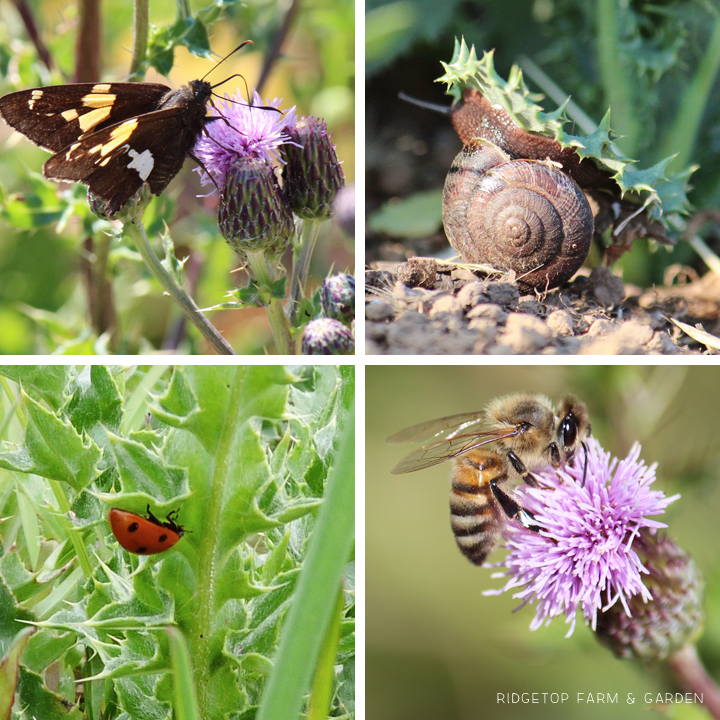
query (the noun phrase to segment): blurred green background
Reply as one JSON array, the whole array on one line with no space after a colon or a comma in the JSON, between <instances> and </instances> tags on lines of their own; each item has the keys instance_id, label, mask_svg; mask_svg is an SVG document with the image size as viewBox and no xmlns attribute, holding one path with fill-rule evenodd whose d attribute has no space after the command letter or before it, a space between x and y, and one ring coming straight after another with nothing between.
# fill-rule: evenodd
<instances>
[{"instance_id":1,"label":"blurred green background","mask_svg":"<svg viewBox=\"0 0 720 720\"><path fill-rule=\"evenodd\" d=\"M707 623L698 649L711 675L720 679L720 526L720 367L638 366L387 367L369 366L366 371L366 560L367 569L366 690L367 717L376 720L474 720L478 718L645 718L644 694L682 691L663 670L616 659L596 641L580 615L573 637L564 639L568 628L559 617L548 627L530 633L533 608L512 612L521 603L510 596L483 597L483 590L502 588L503 580L492 578L493 569L473 567L457 550L449 524L449 463L407 475L393 476L389 470L415 446L387 445L385 439L406 426L443 416L482 409L494 397L513 392L539 392L557 401L568 391L587 402L595 438L612 453L623 458L635 441L642 443L641 457L648 465L658 462L656 489L683 495L658 520L669 524L669 534L695 559L706 579ZM563 704L498 705L496 693L567 692L571 699ZM618 705L576 704L576 693L618 693ZM666 718L708 718L700 706L671 706ZM636 698L634 706L625 703L628 692ZM499 561L503 551L497 551L490 561Z\"/></svg>"},{"instance_id":2,"label":"blurred green background","mask_svg":"<svg viewBox=\"0 0 720 720\"><path fill-rule=\"evenodd\" d=\"M189 354L207 353L209 349L194 326L181 330L182 314L134 254L131 244L113 242L107 263L112 289L112 305L117 333L107 341L99 340L89 320L102 302L89 299L87 261L97 263L101 250L88 250L88 225L75 216L60 224L31 217L22 225L14 193L23 194L31 208L40 204L32 194L41 195L48 206L54 204L60 185L37 177L49 155L0 122L0 354L147 353L169 346L180 336L179 351ZM354 179L354 0L322 0L314 3L299 2L281 52L262 91L262 98L283 97L283 108L296 107L299 114L325 117L349 185ZM181 13L218 17L206 26L213 58L198 57L183 46L175 47L173 67L167 79L151 69L144 79L177 87L209 72L218 60L247 38L255 44L234 55L207 78L216 84L236 73L242 75L216 89L221 95L256 86L273 40L291 4L281 0L249 0L245 2L149 0L150 23L156 28L172 27ZM238 257L218 233L216 199L200 197L209 192L200 186L195 163L189 160L161 197L154 199L144 217L155 251L162 252L159 236L167 221L178 258L187 260L185 274L190 293L202 309L225 301L225 293L248 282ZM73 81L80 4L67 0L40 0L29 4L39 32L55 62L52 73L40 62L14 3L0 3L0 95L19 89ZM134 3L123 0L100 1L102 70L103 80L125 81L130 70ZM272 342L264 308L210 313L209 318L238 353L262 354ZM354 267L352 238L334 221L323 223L311 266L307 292L311 294L333 267L337 273ZM78 198L84 203L85 186L73 185ZM100 232L95 233L95 248L102 246ZM6 208L15 209L12 218Z\"/></svg>"}]
</instances>

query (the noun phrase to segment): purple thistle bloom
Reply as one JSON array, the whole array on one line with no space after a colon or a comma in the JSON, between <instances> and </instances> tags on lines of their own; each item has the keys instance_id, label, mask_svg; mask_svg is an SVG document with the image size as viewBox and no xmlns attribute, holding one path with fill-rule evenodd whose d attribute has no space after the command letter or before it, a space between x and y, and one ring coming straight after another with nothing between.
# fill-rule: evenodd
<instances>
[{"instance_id":1,"label":"purple thistle bloom","mask_svg":"<svg viewBox=\"0 0 720 720\"><path fill-rule=\"evenodd\" d=\"M577 453L572 466L556 471L551 468L535 474L544 487L534 489L524 486L516 491L519 502L534 515L541 532L533 532L516 523L508 522L505 530L506 546L510 552L500 565L507 571L494 576L509 578L504 588L484 593L490 595L521 588L512 597L523 598L523 605L537 603L536 613L530 627L533 631L562 613L571 626L567 638L574 632L576 610L581 605L586 622L596 629L598 610L606 610L619 601L630 616L627 599L639 594L645 602L652 600L652 595L642 582L641 573L648 573L631 544L643 527L653 531L666 525L646 517L662 513L679 495L667 499L662 492L648 489L655 479L655 465L648 467L639 459L640 446L636 443L625 460L619 461L607 454L593 438L587 442L587 461L583 450ZM581 487L586 461L587 469L585 486Z\"/></svg>"},{"instance_id":2,"label":"purple thistle bloom","mask_svg":"<svg viewBox=\"0 0 720 720\"><path fill-rule=\"evenodd\" d=\"M257 92L253 91L253 106L248 106L237 90L234 96L216 104L215 111L217 115L222 115L228 121L216 120L206 124L205 131L194 146L193 153L198 157L220 188L224 186L226 174L238 158L250 157L263 159L270 164L273 160L283 162L277 150L280 146L291 141L285 129L297 123L295 107L282 112L264 109L260 107L263 103ZM279 108L283 99L276 98L271 101L266 101L265 106ZM203 186L213 182L201 168L196 168L201 174Z\"/></svg>"}]
</instances>

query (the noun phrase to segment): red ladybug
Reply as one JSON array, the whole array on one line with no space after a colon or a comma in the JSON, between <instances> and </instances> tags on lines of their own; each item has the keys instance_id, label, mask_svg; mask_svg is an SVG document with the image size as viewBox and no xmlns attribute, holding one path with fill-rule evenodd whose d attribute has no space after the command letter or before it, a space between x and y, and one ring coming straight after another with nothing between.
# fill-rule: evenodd
<instances>
[{"instance_id":1,"label":"red ladybug","mask_svg":"<svg viewBox=\"0 0 720 720\"><path fill-rule=\"evenodd\" d=\"M136 514L117 508L110 509L108 518L114 535L122 547L128 551L136 554L145 555L156 554L164 551L175 545L184 533L184 528L176 522L175 517L178 511L174 511L168 514L165 523L152 514L148 503L147 509L148 517L144 518Z\"/></svg>"}]
</instances>

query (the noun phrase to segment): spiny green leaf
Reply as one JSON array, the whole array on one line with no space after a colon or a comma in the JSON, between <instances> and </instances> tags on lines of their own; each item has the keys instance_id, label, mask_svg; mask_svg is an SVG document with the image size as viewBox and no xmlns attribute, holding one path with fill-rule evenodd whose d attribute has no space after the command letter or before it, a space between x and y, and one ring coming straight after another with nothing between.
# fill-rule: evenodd
<instances>
[{"instance_id":1,"label":"spiny green leaf","mask_svg":"<svg viewBox=\"0 0 720 720\"><path fill-rule=\"evenodd\" d=\"M545 113L537 103L542 97L531 93L526 86L519 68L514 65L506 82L495 72L492 49L478 61L474 46L468 47L463 38L459 43L456 38L452 62L448 64L442 63L446 73L437 80L448 84L448 93L459 101L465 88L475 88L493 105L504 108L516 125L525 130L554 139L564 148L573 147L581 158L591 158L600 168L609 172L617 183L622 196L630 195L636 201L646 206L649 215L667 225L667 216L671 213L686 212L690 206L687 199L688 181L692 168L666 178L664 170L671 158L667 158L651 168L644 170L635 169L635 160L621 156L614 150L613 143L618 137L610 127L610 110L605 114L596 131L586 136L574 136L564 131L566 102L553 113Z\"/></svg>"}]
</instances>

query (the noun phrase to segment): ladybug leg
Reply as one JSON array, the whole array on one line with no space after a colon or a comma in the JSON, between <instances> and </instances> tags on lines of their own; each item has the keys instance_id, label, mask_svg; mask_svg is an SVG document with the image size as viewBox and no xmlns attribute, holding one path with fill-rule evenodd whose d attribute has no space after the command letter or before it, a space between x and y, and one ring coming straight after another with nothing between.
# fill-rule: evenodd
<instances>
[{"instance_id":1,"label":"ladybug leg","mask_svg":"<svg viewBox=\"0 0 720 720\"><path fill-rule=\"evenodd\" d=\"M162 525L162 522L151 512L149 502L147 505L147 512L149 520L156 524L157 525Z\"/></svg>"}]
</instances>

